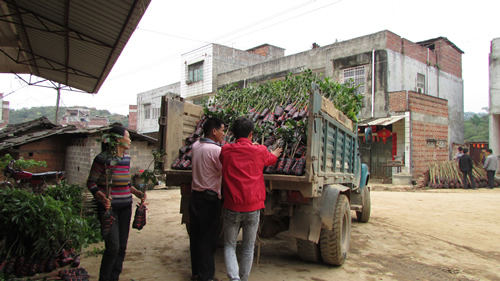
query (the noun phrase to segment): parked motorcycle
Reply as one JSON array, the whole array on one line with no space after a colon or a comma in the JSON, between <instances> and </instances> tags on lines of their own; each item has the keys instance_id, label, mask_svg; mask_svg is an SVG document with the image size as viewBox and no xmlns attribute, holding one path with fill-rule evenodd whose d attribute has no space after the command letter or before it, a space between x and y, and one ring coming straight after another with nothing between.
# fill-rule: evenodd
<instances>
[{"instance_id":1,"label":"parked motorcycle","mask_svg":"<svg viewBox=\"0 0 500 281\"><path fill-rule=\"evenodd\" d=\"M56 184L65 178L65 171L54 171L39 173L33 173L25 171L21 169L15 168L15 160L12 160L3 170L4 176L6 177L6 181L0 183L0 187L14 187L22 189L31 189L35 193L42 193L45 188L50 184Z\"/></svg>"}]
</instances>

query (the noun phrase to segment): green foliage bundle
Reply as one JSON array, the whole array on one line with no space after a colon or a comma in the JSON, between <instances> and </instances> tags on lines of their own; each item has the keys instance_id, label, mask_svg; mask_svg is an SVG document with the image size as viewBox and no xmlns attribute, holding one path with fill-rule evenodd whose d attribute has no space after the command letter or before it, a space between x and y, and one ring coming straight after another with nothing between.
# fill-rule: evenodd
<instances>
[{"instance_id":1,"label":"green foliage bundle","mask_svg":"<svg viewBox=\"0 0 500 281\"><path fill-rule=\"evenodd\" d=\"M354 121L358 121L357 116L361 109L363 96L355 93L358 86L352 86L348 83L344 84L335 82L329 77L322 78L309 69L295 76L291 74L287 75L284 80L273 80L257 85L252 85L244 89L240 89L235 86L229 86L219 90L214 98L205 108L204 113L210 117L215 117L225 121L228 124L232 124L235 119L240 116L246 115L253 109L259 112L267 107L273 113L277 106L285 106L292 103L296 108L306 108L309 102L309 96L311 89L313 83L317 84L322 95L333 102L337 109L341 111L348 117ZM217 106L221 110L215 111L209 109L210 106Z\"/></svg>"},{"instance_id":2,"label":"green foliage bundle","mask_svg":"<svg viewBox=\"0 0 500 281\"><path fill-rule=\"evenodd\" d=\"M14 169L18 168L16 169L28 170L33 167L47 167L46 161L36 161L32 159L26 160L25 161L23 157L20 157L19 159L15 161L15 167L13 167ZM7 154L0 158L0 169L4 169L10 162L14 160L12 156L9 154Z\"/></svg>"},{"instance_id":3,"label":"green foliage bundle","mask_svg":"<svg viewBox=\"0 0 500 281\"><path fill-rule=\"evenodd\" d=\"M18 256L42 258L56 254L62 249L79 249L93 243L100 241L98 223L96 217L82 217L82 199L80 187L76 185L68 185L64 182L54 187L47 188L44 195L38 195L14 188L6 188L0 190L0 227L0 257L9 257Z\"/></svg>"}]
</instances>

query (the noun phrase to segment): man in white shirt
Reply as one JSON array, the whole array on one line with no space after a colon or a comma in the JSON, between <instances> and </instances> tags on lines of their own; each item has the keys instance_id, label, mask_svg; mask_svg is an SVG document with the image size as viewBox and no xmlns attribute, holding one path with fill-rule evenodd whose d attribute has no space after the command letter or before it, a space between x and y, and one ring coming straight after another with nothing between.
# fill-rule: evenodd
<instances>
[{"instance_id":1,"label":"man in white shirt","mask_svg":"<svg viewBox=\"0 0 500 281\"><path fill-rule=\"evenodd\" d=\"M488 183L489 188L493 190L495 183L494 181L496 172L498 169L499 162L497 156L491 154L493 153L492 149L487 149L486 152L486 157L487 155L485 162L483 166L487 173Z\"/></svg>"}]
</instances>

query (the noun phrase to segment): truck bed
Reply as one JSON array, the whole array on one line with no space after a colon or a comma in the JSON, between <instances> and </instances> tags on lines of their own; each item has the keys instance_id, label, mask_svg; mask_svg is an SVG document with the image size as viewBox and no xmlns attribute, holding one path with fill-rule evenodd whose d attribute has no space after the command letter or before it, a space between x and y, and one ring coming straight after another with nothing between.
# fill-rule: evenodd
<instances>
[{"instance_id":1,"label":"truck bed","mask_svg":"<svg viewBox=\"0 0 500 281\"><path fill-rule=\"evenodd\" d=\"M356 163L357 145L357 126L334 106L331 102L317 93L313 93L310 97L309 107L306 163L304 176L300 176L276 174L264 174L267 189L295 190L299 191L306 197L316 197L321 195L322 187L327 184L352 184L356 185L355 178L360 163ZM165 99L162 103L162 117L160 121L160 149L167 152L163 164L163 171L166 175L166 186L178 186L191 183L191 170L176 170L169 168L179 154L178 150L183 144L188 135L194 131L197 121L202 118L203 111L201 106L191 104L181 100Z\"/></svg>"}]
</instances>

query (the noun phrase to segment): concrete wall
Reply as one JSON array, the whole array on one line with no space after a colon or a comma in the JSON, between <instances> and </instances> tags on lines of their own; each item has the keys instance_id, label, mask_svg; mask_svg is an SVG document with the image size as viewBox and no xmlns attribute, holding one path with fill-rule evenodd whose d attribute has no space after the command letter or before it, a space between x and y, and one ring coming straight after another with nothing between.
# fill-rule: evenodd
<instances>
[{"instance_id":1,"label":"concrete wall","mask_svg":"<svg viewBox=\"0 0 500 281\"><path fill-rule=\"evenodd\" d=\"M233 48L217 44L210 44L182 55L181 60L181 97L191 100L199 99L215 92L218 85L218 74L263 62L280 57L284 57L284 49L269 45L265 45L254 48L247 51ZM203 80L187 84L189 65L203 61Z\"/></svg>"},{"instance_id":2,"label":"concrete wall","mask_svg":"<svg viewBox=\"0 0 500 281\"><path fill-rule=\"evenodd\" d=\"M77 184L83 187L86 186L86 182L88 177L91 166L96 155L98 155L101 151L101 146L99 140L101 136L92 136L88 138L79 138L71 139L66 151L66 157L65 161L66 165L67 180L69 184ZM156 148L156 146L150 145L146 142L142 141L133 141L129 151L127 152L131 158L131 164L130 171L132 176L141 169L147 169L153 159L152 150ZM151 170L154 167L150 167Z\"/></svg>"},{"instance_id":3,"label":"concrete wall","mask_svg":"<svg viewBox=\"0 0 500 281\"><path fill-rule=\"evenodd\" d=\"M491 49L489 59L489 112L490 116L489 129L489 146L493 151L494 155L500 155L500 38L497 38L491 41Z\"/></svg>"},{"instance_id":4,"label":"concrete wall","mask_svg":"<svg viewBox=\"0 0 500 281\"><path fill-rule=\"evenodd\" d=\"M213 92L213 87L212 82L214 78L213 70L214 50L214 44L209 44L202 47L181 55L181 70L180 92L180 96L184 98L189 99L195 96L200 95L209 94ZM188 72L189 65L202 61L203 61L203 80L189 84L186 83L189 77Z\"/></svg>"},{"instance_id":5,"label":"concrete wall","mask_svg":"<svg viewBox=\"0 0 500 281\"><path fill-rule=\"evenodd\" d=\"M158 123L158 118L160 114L161 100L165 95L173 96L180 95L180 83L179 82L171 84L165 86L141 93L137 95L137 132L141 133L145 133L158 131L159 126ZM146 104L150 106L150 117L146 120L145 109Z\"/></svg>"},{"instance_id":6,"label":"concrete wall","mask_svg":"<svg viewBox=\"0 0 500 281\"><path fill-rule=\"evenodd\" d=\"M70 184L77 184L85 188L86 183L93 160L97 154L101 152L101 147L98 135L93 137L85 138L75 138L71 139L69 144L66 150L66 168L67 182Z\"/></svg>"},{"instance_id":7,"label":"concrete wall","mask_svg":"<svg viewBox=\"0 0 500 281\"><path fill-rule=\"evenodd\" d=\"M464 143L463 116L464 110L463 87L463 80L459 78L420 61L393 51L388 51L388 91L391 92L403 90L417 91L417 76L419 73L425 75L426 82L426 86L424 90L424 94L448 100L449 132L449 139L450 143Z\"/></svg>"},{"instance_id":8,"label":"concrete wall","mask_svg":"<svg viewBox=\"0 0 500 281\"><path fill-rule=\"evenodd\" d=\"M382 31L377 33L329 45L299 53L262 63L224 73L218 75L218 87L229 84L237 83L244 84L256 83L272 79L285 77L289 73L297 73L307 69L322 73L326 76L334 77L334 66L332 60L348 57L358 54L368 53L374 50L384 49L386 45L386 31Z\"/></svg>"}]
</instances>

